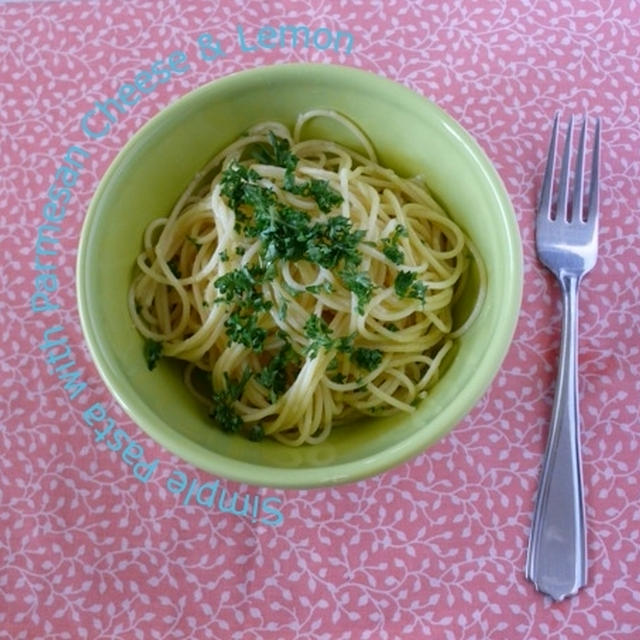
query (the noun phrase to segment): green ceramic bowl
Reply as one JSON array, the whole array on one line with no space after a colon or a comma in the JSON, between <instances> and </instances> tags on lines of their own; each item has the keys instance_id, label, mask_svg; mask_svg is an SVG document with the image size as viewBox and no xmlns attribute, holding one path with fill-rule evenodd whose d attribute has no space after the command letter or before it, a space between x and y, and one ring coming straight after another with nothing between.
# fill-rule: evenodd
<instances>
[{"instance_id":1,"label":"green ceramic bowl","mask_svg":"<svg viewBox=\"0 0 640 640\"><path fill-rule=\"evenodd\" d=\"M261 68L230 75L196 90L169 106L142 128L120 152L102 180L91 203L81 235L77 267L77 290L83 331L96 364L107 386L130 416L153 439L183 459L211 473L255 485L297 488L338 484L371 476L414 456L449 432L471 409L494 379L510 343L519 311L522 284L521 249L516 220L501 180L480 148L460 126L435 105L397 84L367 72L344 67L306 64ZM367 421L334 430L324 444L293 449L272 441L252 443L240 436L228 436L210 423L205 411L189 394L182 383L180 363L164 362L150 373L142 356L142 343L129 318L126 301L135 259L140 250L143 231L152 219L165 215L194 174L220 149L258 121L276 119L292 125L298 113L317 106L339 110L361 126L372 141L382 162L404 175L422 174L436 196L476 244L488 272L488 290L481 312L471 330L460 338L445 374L413 415ZM309 133L329 136L349 144L342 131L327 129L318 120L318 129ZM466 296L467 303L475 295L473 281Z\"/></svg>"}]
</instances>

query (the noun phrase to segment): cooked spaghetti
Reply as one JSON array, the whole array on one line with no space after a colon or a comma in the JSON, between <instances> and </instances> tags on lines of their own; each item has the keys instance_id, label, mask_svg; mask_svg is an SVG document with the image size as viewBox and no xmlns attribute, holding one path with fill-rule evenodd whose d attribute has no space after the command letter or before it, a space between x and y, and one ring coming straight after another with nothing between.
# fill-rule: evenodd
<instances>
[{"instance_id":1,"label":"cooked spaghetti","mask_svg":"<svg viewBox=\"0 0 640 640\"><path fill-rule=\"evenodd\" d=\"M208 405L213 420L225 431L242 431L254 441L266 435L291 445L322 442L336 424L349 422L359 416L411 412L438 377L441 365L453 342L475 319L484 287L482 266L477 259L481 291L473 311L461 327L453 327L452 306L461 291L475 252L466 237L418 180L403 178L379 164L370 142L353 123L333 111L315 110L300 115L292 131L279 122L262 122L217 155L192 181L167 218L155 219L144 234L144 249L137 259L137 274L129 292L129 309L137 330L146 338L145 351L150 370L160 356L186 360L185 381L195 395ZM328 140L302 139L304 124L316 117L331 118L356 136L361 153Z\"/></svg>"}]
</instances>

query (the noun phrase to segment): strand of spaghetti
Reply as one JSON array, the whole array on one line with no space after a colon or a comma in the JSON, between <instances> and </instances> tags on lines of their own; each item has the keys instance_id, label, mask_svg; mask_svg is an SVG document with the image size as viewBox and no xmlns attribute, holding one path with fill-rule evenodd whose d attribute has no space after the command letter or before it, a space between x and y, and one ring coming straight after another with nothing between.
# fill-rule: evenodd
<instances>
[{"instance_id":1,"label":"strand of spaghetti","mask_svg":"<svg viewBox=\"0 0 640 640\"><path fill-rule=\"evenodd\" d=\"M315 118L322 117L326 117L338 122L351 132L365 150L368 157L373 162L377 161L375 152L370 142L358 127L357 127L348 119L337 112L330 110L320 109L310 110L300 115L297 119L293 134L294 140L300 140L300 136L301 130L305 123ZM353 155L357 155L353 151Z\"/></svg>"}]
</instances>

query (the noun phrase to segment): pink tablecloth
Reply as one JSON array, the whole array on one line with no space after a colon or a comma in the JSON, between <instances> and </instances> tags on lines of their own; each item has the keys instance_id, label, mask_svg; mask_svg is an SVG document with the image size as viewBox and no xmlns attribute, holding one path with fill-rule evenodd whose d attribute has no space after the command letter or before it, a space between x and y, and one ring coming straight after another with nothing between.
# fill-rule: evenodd
<instances>
[{"instance_id":1,"label":"pink tablecloth","mask_svg":"<svg viewBox=\"0 0 640 640\"><path fill-rule=\"evenodd\" d=\"M419 638L483 639L640 638L640 496L638 414L640 363L639 235L640 187L640 5L636 2L525 2L505 0L422 2L282 2L113 0L100 2L12 3L0 5L0 247L3 265L0 275L0 638L91 638L350 639ZM192 468L149 440L120 410L99 378L85 348L76 311L74 267L79 232L91 194L115 154L141 125L172 101L201 84L237 70L272 63L306 60L337 63L367 69L398 81L438 103L472 133L496 165L513 200L524 244L525 278L523 305L515 339L498 377L477 407L448 438L417 458L378 477L334 489L286 491L239 486ZM581 293L581 380L589 565L589 585L575 597L557 604L537 593L522 576L533 501L549 415L559 337L558 288L536 260L533 241L534 209L552 117L557 110L601 116L603 125L601 256ZM111 121L71 189L65 219L48 229L41 213L69 148L85 139L80 122L92 105L176 50L186 54L184 67ZM82 420L82 411L99 402L158 466L149 482L95 436ZM227 496L251 494L263 504L265 517L255 522L228 509L231 503L199 505L194 491L174 492L179 481L195 488L218 479ZM287 25L308 29L309 43L278 35Z\"/></svg>"}]
</instances>

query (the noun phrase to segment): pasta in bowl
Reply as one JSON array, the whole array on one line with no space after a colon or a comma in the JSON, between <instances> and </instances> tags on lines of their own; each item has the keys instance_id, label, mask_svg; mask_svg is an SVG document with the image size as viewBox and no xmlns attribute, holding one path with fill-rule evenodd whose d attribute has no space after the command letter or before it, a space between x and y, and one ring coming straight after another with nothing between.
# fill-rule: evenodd
<instances>
[{"instance_id":1,"label":"pasta in bowl","mask_svg":"<svg viewBox=\"0 0 640 640\"><path fill-rule=\"evenodd\" d=\"M454 328L452 307L464 281L473 246L419 181L399 177L395 172L380 165L369 141L353 123L334 111L312 110L298 116L293 132L279 122L259 123L217 155L188 187L168 217L153 221L145 234L145 249L137 261L139 272L129 294L129 310L139 332L146 337L145 349L150 369L161 354L188 362L186 384L208 409L211 416L225 432L244 431L251 440L261 440L265 434L292 446L325 441L334 425L361 415L389 415L399 411L410 412L437 378L444 356L477 314ZM301 138L307 120L326 117L349 129L364 149L364 155L327 140ZM484 276L473 308L479 309L485 285ZM476 257L479 273L484 274L482 262Z\"/></svg>"},{"instance_id":2,"label":"pasta in bowl","mask_svg":"<svg viewBox=\"0 0 640 640\"><path fill-rule=\"evenodd\" d=\"M106 230L106 214L115 215L108 190L116 188L108 172L93 202L83 233L78 265L80 307L86 338L105 381L135 421L168 448L211 472L256 484L287 486L327 485L370 475L418 453L459 421L489 384L508 346L517 313L521 283L519 244L510 207L496 174L469 138L460 145L458 127L431 104L392 83L362 72L325 66L295 65L238 74L193 92L144 128L116 161L120 209L123 189L141 215L115 214L130 221L126 234ZM213 145L199 144L186 166L162 167L150 160L145 144L171 141L181 159L189 149L189 124L194 111L209 128L211 115L234 122L228 133L212 132ZM86 268L98 251L106 256L105 237L121 256L111 262L130 323L103 306L102 316L89 301L96 274ZM145 167L136 165L137 179L125 178L120 164L145 159L157 185L166 185L166 196L144 188ZM198 97L222 97L239 107L236 116ZM450 172L457 171L470 190L466 197L452 191ZM392 126L384 120L384 108L406 113L409 121ZM381 102L381 114L366 101L372 91ZM412 138L428 140L432 150L419 149ZM98 325L107 313L107 332L98 338ZM246 87L265 94L247 102ZM429 133L411 128L413 118ZM501 296L503 314L496 308L496 296ZM311 92L291 83L308 83Z\"/></svg>"}]
</instances>

